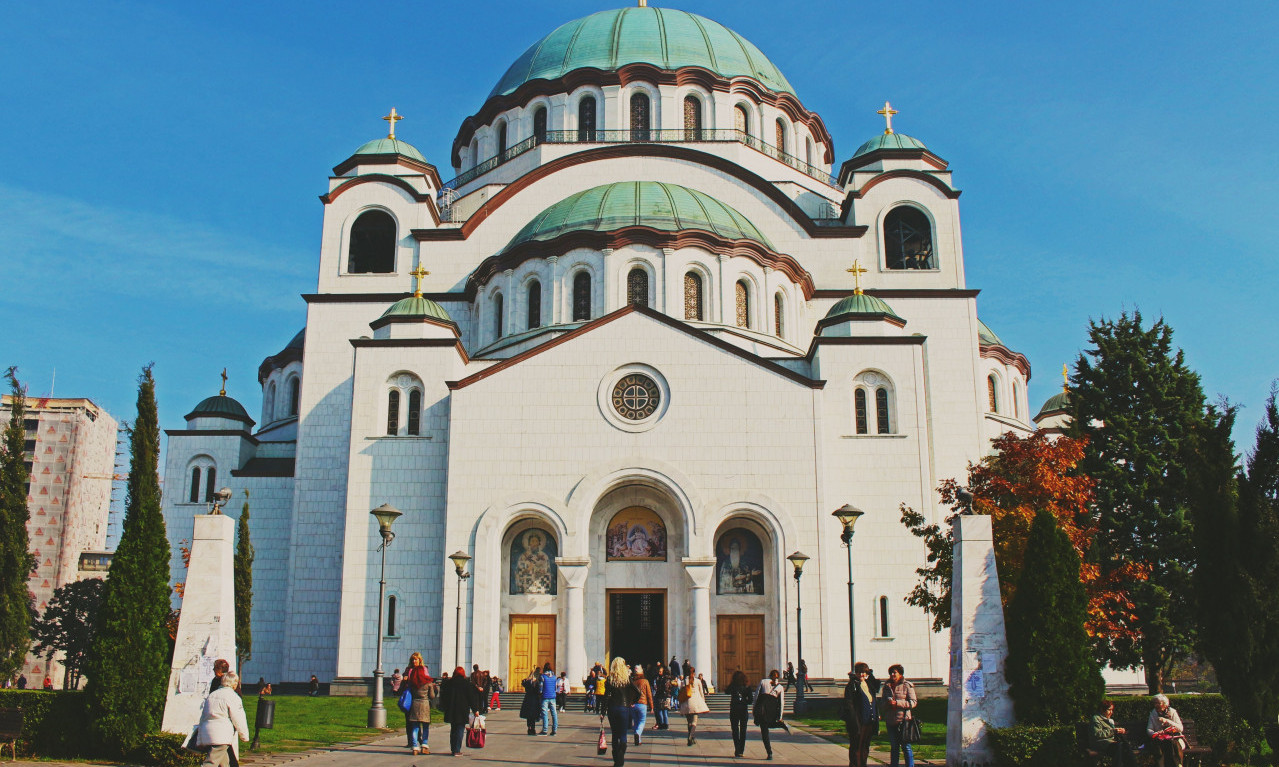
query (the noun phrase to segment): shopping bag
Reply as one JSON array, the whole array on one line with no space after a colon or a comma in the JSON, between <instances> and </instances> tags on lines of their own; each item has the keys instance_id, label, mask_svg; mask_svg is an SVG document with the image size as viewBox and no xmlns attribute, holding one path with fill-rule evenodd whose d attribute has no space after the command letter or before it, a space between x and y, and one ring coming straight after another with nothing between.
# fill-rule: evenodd
<instances>
[{"instance_id":1,"label":"shopping bag","mask_svg":"<svg viewBox=\"0 0 1279 767\"><path fill-rule=\"evenodd\" d=\"M605 731L603 723L603 718L601 718L601 722L597 744L597 755L603 755L607 753L608 745L605 735Z\"/></svg>"},{"instance_id":2,"label":"shopping bag","mask_svg":"<svg viewBox=\"0 0 1279 767\"><path fill-rule=\"evenodd\" d=\"M467 730L466 742L467 748L478 749L484 748L485 743L485 730L473 727Z\"/></svg>"}]
</instances>

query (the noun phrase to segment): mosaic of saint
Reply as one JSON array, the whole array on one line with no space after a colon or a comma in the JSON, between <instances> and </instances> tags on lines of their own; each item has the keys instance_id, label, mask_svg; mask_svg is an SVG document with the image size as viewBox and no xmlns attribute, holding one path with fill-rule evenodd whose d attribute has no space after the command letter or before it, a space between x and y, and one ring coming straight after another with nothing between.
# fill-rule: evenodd
<instances>
[{"instance_id":1,"label":"mosaic of saint","mask_svg":"<svg viewBox=\"0 0 1279 767\"><path fill-rule=\"evenodd\" d=\"M544 594L553 595L557 593L557 584L555 558L557 554L555 538L548 532L539 528L533 528L517 534L511 545L510 558L511 571L509 593L514 594Z\"/></svg>"},{"instance_id":2,"label":"mosaic of saint","mask_svg":"<svg viewBox=\"0 0 1279 767\"><path fill-rule=\"evenodd\" d=\"M606 531L606 546L607 560L652 561L667 561L667 542L665 525L659 516L654 512L645 508L633 507L620 512L613 517Z\"/></svg>"},{"instance_id":3,"label":"mosaic of saint","mask_svg":"<svg viewBox=\"0 0 1279 767\"><path fill-rule=\"evenodd\" d=\"M740 594L764 595L763 556L763 549L759 538L752 532L743 528L736 528L726 532L720 537L717 549L717 594L723 595Z\"/></svg>"}]
</instances>

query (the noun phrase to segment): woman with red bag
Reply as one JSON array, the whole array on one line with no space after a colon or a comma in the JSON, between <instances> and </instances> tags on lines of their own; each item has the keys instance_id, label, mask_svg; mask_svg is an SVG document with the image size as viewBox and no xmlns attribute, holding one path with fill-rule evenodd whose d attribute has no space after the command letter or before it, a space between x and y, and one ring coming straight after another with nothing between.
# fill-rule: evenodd
<instances>
[{"instance_id":1,"label":"woman with red bag","mask_svg":"<svg viewBox=\"0 0 1279 767\"><path fill-rule=\"evenodd\" d=\"M451 754L456 755L462 753L462 746L470 715L481 710L482 702L480 698L479 691L466 675L465 669L459 666L450 677L441 685L440 698L444 721L450 724L450 738Z\"/></svg>"}]
</instances>

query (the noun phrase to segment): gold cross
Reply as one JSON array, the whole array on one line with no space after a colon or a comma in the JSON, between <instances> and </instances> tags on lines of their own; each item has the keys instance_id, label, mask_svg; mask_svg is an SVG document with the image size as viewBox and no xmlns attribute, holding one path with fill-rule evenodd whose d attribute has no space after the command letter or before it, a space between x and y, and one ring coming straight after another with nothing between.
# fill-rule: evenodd
<instances>
[{"instance_id":1,"label":"gold cross","mask_svg":"<svg viewBox=\"0 0 1279 767\"><path fill-rule=\"evenodd\" d=\"M1068 365L1064 363L1062 367L1063 387L1063 393L1068 391L1069 382Z\"/></svg>"},{"instance_id":2,"label":"gold cross","mask_svg":"<svg viewBox=\"0 0 1279 767\"><path fill-rule=\"evenodd\" d=\"M866 273L869 271L860 265L860 260L856 259L854 262L853 267L846 270L848 272L854 274L855 282L855 294L860 295L863 293L861 285L861 275Z\"/></svg>"},{"instance_id":3,"label":"gold cross","mask_svg":"<svg viewBox=\"0 0 1279 767\"><path fill-rule=\"evenodd\" d=\"M396 109L393 107L388 115L381 118L382 119L388 121L390 125L388 138L395 139L395 123L400 120L404 119L402 115L397 114Z\"/></svg>"},{"instance_id":4,"label":"gold cross","mask_svg":"<svg viewBox=\"0 0 1279 767\"><path fill-rule=\"evenodd\" d=\"M221 373L221 377L222 383L220 392L220 396L226 396L226 390L225 386L228 377L226 372L226 368L224 368Z\"/></svg>"},{"instance_id":5,"label":"gold cross","mask_svg":"<svg viewBox=\"0 0 1279 767\"><path fill-rule=\"evenodd\" d=\"M420 263L418 267L410 272L409 275L415 278L415 282L414 297L421 297L422 293L421 286L421 279L431 273L424 269Z\"/></svg>"},{"instance_id":6,"label":"gold cross","mask_svg":"<svg viewBox=\"0 0 1279 767\"><path fill-rule=\"evenodd\" d=\"M886 121L886 126L885 135L894 133L892 126L892 117L900 112L894 109L893 109L888 101L886 101L883 109L877 111L877 114L884 116Z\"/></svg>"}]
</instances>

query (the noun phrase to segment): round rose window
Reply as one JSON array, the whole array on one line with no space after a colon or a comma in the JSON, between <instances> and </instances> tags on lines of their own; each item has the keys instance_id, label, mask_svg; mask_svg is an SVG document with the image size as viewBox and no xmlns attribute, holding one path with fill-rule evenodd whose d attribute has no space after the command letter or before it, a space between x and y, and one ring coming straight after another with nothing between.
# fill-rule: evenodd
<instances>
[{"instance_id":1,"label":"round rose window","mask_svg":"<svg viewBox=\"0 0 1279 767\"><path fill-rule=\"evenodd\" d=\"M614 387L611 399L614 408L623 418L633 421L640 421L652 416L659 406L661 401L661 394L657 383L647 376L640 374L628 374L619 380Z\"/></svg>"}]
</instances>

